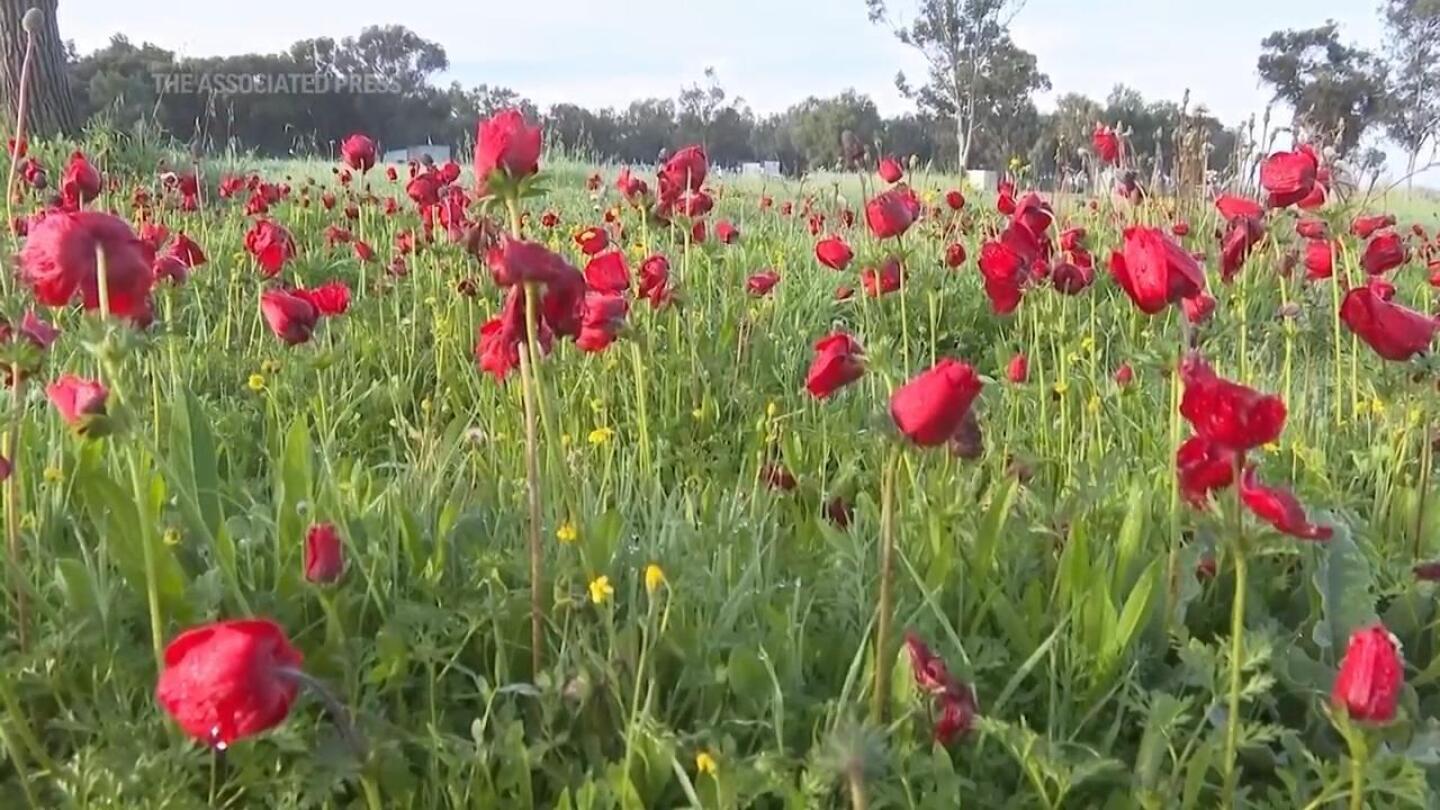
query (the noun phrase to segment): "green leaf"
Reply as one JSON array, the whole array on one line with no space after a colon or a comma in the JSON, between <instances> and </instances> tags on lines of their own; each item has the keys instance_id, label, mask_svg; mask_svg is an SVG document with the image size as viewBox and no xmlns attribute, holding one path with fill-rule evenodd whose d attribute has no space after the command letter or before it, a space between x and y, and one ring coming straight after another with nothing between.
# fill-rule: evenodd
<instances>
[{"instance_id":1,"label":"green leaf","mask_svg":"<svg viewBox=\"0 0 1440 810\"><path fill-rule=\"evenodd\" d=\"M1359 627L1374 622L1377 618L1372 595L1373 575L1368 562L1354 541L1347 526L1343 522L1335 521L1335 534L1330 541L1319 546L1320 560L1314 573L1313 582L1321 597L1322 615L1315 625L1313 639L1315 643L1337 655L1344 649L1352 632Z\"/></svg>"},{"instance_id":2,"label":"green leaf","mask_svg":"<svg viewBox=\"0 0 1440 810\"><path fill-rule=\"evenodd\" d=\"M283 596L294 592L299 580L299 567L295 560L301 549L307 522L301 511L301 506L310 502L312 479L312 446L306 415L298 414L286 434L279 473L275 575L277 586Z\"/></svg>"}]
</instances>

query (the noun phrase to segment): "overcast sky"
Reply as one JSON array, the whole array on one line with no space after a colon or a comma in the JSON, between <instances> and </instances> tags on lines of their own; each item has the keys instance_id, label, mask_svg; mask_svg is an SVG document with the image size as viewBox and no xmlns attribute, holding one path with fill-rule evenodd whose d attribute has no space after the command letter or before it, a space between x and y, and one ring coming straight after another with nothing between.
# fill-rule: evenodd
<instances>
[{"instance_id":1,"label":"overcast sky","mask_svg":"<svg viewBox=\"0 0 1440 810\"><path fill-rule=\"evenodd\" d=\"M922 75L917 57L885 30L868 23L864 0L576 0L424 2L249 0L243 3L207 3L201 14L186 0L60 0L60 32L83 52L102 46L116 32L190 56L280 51L297 39L325 35L341 38L371 24L400 23L445 47L452 66L442 80L507 85L543 106L563 101L594 107L623 106L636 97L673 96L713 65L723 85L761 114L780 110L809 95L830 95L851 87L870 95L885 115L913 109L893 86L896 71ZM1038 100L1043 110L1060 94L1078 92L1102 100L1116 83L1126 83L1152 99L1179 100L1185 90L1230 125L1262 111L1268 99L1255 71L1261 38L1272 31L1338 21L1347 40L1379 50L1384 32L1375 0L1030 0L1011 26L1015 41L1035 54L1055 89ZM897 12L916 5L915 0L891 0Z\"/></svg>"}]
</instances>

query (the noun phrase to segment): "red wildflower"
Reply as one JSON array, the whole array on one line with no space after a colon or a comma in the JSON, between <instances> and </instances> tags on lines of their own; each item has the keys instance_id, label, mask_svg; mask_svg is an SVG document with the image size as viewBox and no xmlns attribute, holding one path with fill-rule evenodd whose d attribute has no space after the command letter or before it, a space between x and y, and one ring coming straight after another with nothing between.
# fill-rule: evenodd
<instances>
[{"instance_id":1,"label":"red wildflower","mask_svg":"<svg viewBox=\"0 0 1440 810\"><path fill-rule=\"evenodd\" d=\"M1396 642L1383 625L1378 624L1356 630L1351 636L1332 690L1332 705L1345 711L1351 720L1366 723L1386 723L1394 718L1400 692L1403 685L1403 662Z\"/></svg>"},{"instance_id":2,"label":"red wildflower","mask_svg":"<svg viewBox=\"0 0 1440 810\"><path fill-rule=\"evenodd\" d=\"M514 183L538 172L542 141L541 128L528 126L522 112L511 109L500 112L477 125L477 139L474 168L481 195L488 193L488 186L497 171Z\"/></svg>"},{"instance_id":3,"label":"red wildflower","mask_svg":"<svg viewBox=\"0 0 1440 810\"><path fill-rule=\"evenodd\" d=\"M878 168L878 173L881 179L888 183L893 184L898 182L902 179L904 172L902 165L893 157L886 156L880 160Z\"/></svg>"},{"instance_id":4,"label":"red wildflower","mask_svg":"<svg viewBox=\"0 0 1440 810\"><path fill-rule=\"evenodd\" d=\"M343 572L344 564L341 539L333 524L327 522L313 525L309 528L306 535L304 555L304 575L307 581L319 584L328 584L337 581Z\"/></svg>"},{"instance_id":5,"label":"red wildflower","mask_svg":"<svg viewBox=\"0 0 1440 810\"><path fill-rule=\"evenodd\" d=\"M825 399L844 386L859 379L864 373L863 349L854 338L843 332L835 332L817 342L814 347L815 355L806 377L806 388L812 396L818 399Z\"/></svg>"},{"instance_id":6,"label":"red wildflower","mask_svg":"<svg viewBox=\"0 0 1440 810\"><path fill-rule=\"evenodd\" d=\"M1121 144L1117 133L1110 127L1097 123L1092 133L1092 145L1098 158L1105 164L1118 164L1121 154Z\"/></svg>"},{"instance_id":7,"label":"red wildflower","mask_svg":"<svg viewBox=\"0 0 1440 810\"><path fill-rule=\"evenodd\" d=\"M821 240L816 244L815 253L818 260L827 267L836 270L844 270L852 259L854 255L853 251L840 236L831 236Z\"/></svg>"},{"instance_id":8,"label":"red wildflower","mask_svg":"<svg viewBox=\"0 0 1440 810\"><path fill-rule=\"evenodd\" d=\"M93 420L106 414L108 390L102 383L66 374L47 386L46 391L47 396L66 424L83 434Z\"/></svg>"},{"instance_id":9,"label":"red wildflower","mask_svg":"<svg viewBox=\"0 0 1440 810\"><path fill-rule=\"evenodd\" d=\"M1189 504L1197 508L1204 508L1207 504L1211 493L1227 488L1234 482L1236 462L1240 454L1197 434L1184 442L1177 452L1176 463L1181 492Z\"/></svg>"},{"instance_id":10,"label":"red wildflower","mask_svg":"<svg viewBox=\"0 0 1440 810\"><path fill-rule=\"evenodd\" d=\"M1317 157L1309 146L1303 145L1295 151L1273 153L1262 163L1260 171L1260 184L1269 194L1270 207L1284 207L1300 202L1310 195L1315 184L1318 167Z\"/></svg>"},{"instance_id":11,"label":"red wildflower","mask_svg":"<svg viewBox=\"0 0 1440 810\"><path fill-rule=\"evenodd\" d=\"M164 666L156 686L156 699L188 735L202 743L222 748L242 738L258 734L283 723L297 694L298 682L285 671L299 667L304 660L279 627L268 620L227 620L187 630L169 643L164 653Z\"/></svg>"},{"instance_id":12,"label":"red wildflower","mask_svg":"<svg viewBox=\"0 0 1440 810\"><path fill-rule=\"evenodd\" d=\"M1112 253L1110 267L1112 275L1138 307L1147 314L1156 314L1175 301L1196 295L1205 289L1205 277L1195 258L1158 229L1134 226L1124 229L1124 250Z\"/></svg>"},{"instance_id":13,"label":"red wildflower","mask_svg":"<svg viewBox=\"0 0 1440 810\"><path fill-rule=\"evenodd\" d=\"M1395 225L1396 221L1395 217L1390 214L1359 216L1353 219L1350 230L1353 235L1363 239L1367 239L1381 229Z\"/></svg>"},{"instance_id":14,"label":"red wildflower","mask_svg":"<svg viewBox=\"0 0 1440 810\"><path fill-rule=\"evenodd\" d=\"M1287 416L1286 405L1276 396L1263 394L1243 385L1218 377L1204 360L1192 355L1181 365L1184 390L1179 411L1200 435L1224 447L1240 452L1272 442L1279 437Z\"/></svg>"},{"instance_id":15,"label":"red wildflower","mask_svg":"<svg viewBox=\"0 0 1440 810\"><path fill-rule=\"evenodd\" d=\"M268 278L273 277L279 273L287 261L295 256L296 252L293 240L288 231L273 221L266 219L261 219L256 221L246 233L244 242L246 250L259 262L264 276Z\"/></svg>"},{"instance_id":16,"label":"red wildflower","mask_svg":"<svg viewBox=\"0 0 1440 810\"><path fill-rule=\"evenodd\" d=\"M286 344L293 345L308 342L320 315L319 310L308 298L296 295L281 289L268 289L261 294L261 313L272 332Z\"/></svg>"},{"instance_id":17,"label":"red wildflower","mask_svg":"<svg viewBox=\"0 0 1440 810\"><path fill-rule=\"evenodd\" d=\"M1384 230L1371 237L1362 256L1362 264L1368 273L1372 275L1382 274L1402 265L1408 260L1408 250L1399 234L1391 230Z\"/></svg>"},{"instance_id":18,"label":"red wildflower","mask_svg":"<svg viewBox=\"0 0 1440 810\"><path fill-rule=\"evenodd\" d=\"M137 237L126 222L111 215L94 212L52 211L31 226L24 246L17 258L20 277L31 288L40 303L54 308L68 305L78 292L85 308L93 310L100 306L97 276L97 249L104 255L109 309L113 315L139 321L149 320L150 312L149 296L153 280L154 249Z\"/></svg>"},{"instance_id":19,"label":"red wildflower","mask_svg":"<svg viewBox=\"0 0 1440 810\"><path fill-rule=\"evenodd\" d=\"M1402 362L1428 350L1440 326L1436 319L1389 301L1394 289L1384 290L1371 285L1350 290L1343 300L1339 315L1347 327L1384 359Z\"/></svg>"},{"instance_id":20,"label":"red wildflower","mask_svg":"<svg viewBox=\"0 0 1440 810\"><path fill-rule=\"evenodd\" d=\"M746 289L752 296L766 296L771 292L780 279L779 274L771 268L753 274L746 280Z\"/></svg>"},{"instance_id":21,"label":"red wildflower","mask_svg":"<svg viewBox=\"0 0 1440 810\"><path fill-rule=\"evenodd\" d=\"M919 446L931 447L943 444L954 435L983 387L983 383L970 365L950 358L946 358L895 390L892 395L890 407L892 418L900 432Z\"/></svg>"},{"instance_id":22,"label":"red wildflower","mask_svg":"<svg viewBox=\"0 0 1440 810\"><path fill-rule=\"evenodd\" d=\"M584 273L587 286L593 291L605 293L622 293L628 291L630 283L629 274L623 255L620 251L609 251L591 259L585 268Z\"/></svg>"},{"instance_id":23,"label":"red wildflower","mask_svg":"<svg viewBox=\"0 0 1440 810\"><path fill-rule=\"evenodd\" d=\"M866 203L865 211L867 223L871 231L877 238L882 239L900 236L913 224L919 212L919 205L913 191L905 186L897 186L878 195Z\"/></svg>"},{"instance_id":24,"label":"red wildflower","mask_svg":"<svg viewBox=\"0 0 1440 810\"><path fill-rule=\"evenodd\" d=\"M1255 515L1273 526L1279 531L1287 535L1306 540L1328 540L1333 534L1332 527L1312 524L1308 519L1304 508L1290 491L1282 488L1262 485L1256 478L1255 469L1253 465L1244 470L1240 483L1241 502Z\"/></svg>"}]
</instances>

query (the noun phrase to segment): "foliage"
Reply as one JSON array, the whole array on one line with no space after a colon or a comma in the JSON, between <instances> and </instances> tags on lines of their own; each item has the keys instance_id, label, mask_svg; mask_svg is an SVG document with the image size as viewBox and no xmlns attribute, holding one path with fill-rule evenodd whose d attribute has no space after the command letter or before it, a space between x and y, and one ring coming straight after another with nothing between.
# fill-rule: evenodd
<instances>
[{"instance_id":1,"label":"foliage","mask_svg":"<svg viewBox=\"0 0 1440 810\"><path fill-rule=\"evenodd\" d=\"M1274 32L1264 39L1257 67L1262 81L1275 87L1275 99L1284 101L1295 110L1296 140L1318 140L1335 145L1342 156L1355 149L1366 130L1380 120L1387 103L1387 71L1383 63L1370 52L1341 43L1338 23L1331 21L1315 28Z\"/></svg>"}]
</instances>

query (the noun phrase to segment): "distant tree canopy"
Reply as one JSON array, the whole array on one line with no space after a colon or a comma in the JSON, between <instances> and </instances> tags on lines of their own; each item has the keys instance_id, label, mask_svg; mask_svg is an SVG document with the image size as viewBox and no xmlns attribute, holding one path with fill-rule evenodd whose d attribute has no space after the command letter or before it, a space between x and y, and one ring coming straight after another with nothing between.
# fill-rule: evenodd
<instances>
[{"instance_id":1,"label":"distant tree canopy","mask_svg":"<svg viewBox=\"0 0 1440 810\"><path fill-rule=\"evenodd\" d=\"M1331 144L1343 155L1354 151L1368 128L1382 121L1388 102L1388 72L1384 63L1369 52L1340 42L1338 23L1329 21L1312 29L1278 31L1264 38L1257 68L1262 80L1274 88L1275 99L1286 103L1294 110L1297 135Z\"/></svg>"},{"instance_id":2,"label":"distant tree canopy","mask_svg":"<svg viewBox=\"0 0 1440 810\"><path fill-rule=\"evenodd\" d=\"M187 59L151 44L137 45L119 34L105 47L83 56L70 53L71 87L86 119L102 115L113 127L129 129L144 121L201 150L235 148L267 155L328 154L350 133L363 130L388 147L441 142L464 150L473 140L476 120L512 106L546 125L548 143L600 160L631 163L653 162L661 150L696 142L705 144L714 162L726 166L754 160L776 160L792 174L841 164L841 132L850 131L875 154L883 152L947 168L955 167L958 138L953 113L921 103L920 112L885 119L869 97L852 90L827 98L809 97L776 114L756 115L744 101L728 93L710 69L701 82L680 88L676 97L638 99L621 109L593 109L570 102L542 109L509 88L491 85L437 87L433 79L449 65L445 49L401 26L367 27L356 37L304 39L282 53ZM1106 105L1078 96L1065 96L1053 114L1039 114L1026 93L1003 104L992 93L976 107L980 121L971 133L970 166L1004 168L1013 156L1025 159L1041 174L1076 169L1095 122L1103 121L1131 128L1138 155L1155 155L1156 138L1176 125L1179 111L1175 104L1145 102L1134 90L1118 88ZM235 75L318 75L334 80L381 78L392 93L226 93L197 81L201 76ZM1033 56L1010 53L1026 63L1019 72L1033 72ZM1217 139L1229 135L1210 118Z\"/></svg>"}]
</instances>

